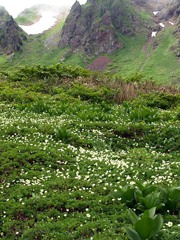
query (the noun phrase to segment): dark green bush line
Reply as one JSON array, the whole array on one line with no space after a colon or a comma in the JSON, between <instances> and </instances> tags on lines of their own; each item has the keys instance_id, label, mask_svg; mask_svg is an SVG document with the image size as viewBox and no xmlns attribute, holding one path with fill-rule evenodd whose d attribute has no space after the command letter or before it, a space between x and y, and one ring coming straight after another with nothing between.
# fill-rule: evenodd
<instances>
[{"instance_id":1,"label":"dark green bush line","mask_svg":"<svg viewBox=\"0 0 180 240\"><path fill-rule=\"evenodd\" d=\"M91 72L82 68L78 67L74 67L68 66L64 64L55 64L57 65L48 66L50 67L40 65L34 66L19 67L19 69L17 69L13 72L2 72L1 74L3 75L11 81L26 81L35 82L41 80L46 80L54 78L65 79L70 78L85 77L90 76Z\"/></svg>"}]
</instances>

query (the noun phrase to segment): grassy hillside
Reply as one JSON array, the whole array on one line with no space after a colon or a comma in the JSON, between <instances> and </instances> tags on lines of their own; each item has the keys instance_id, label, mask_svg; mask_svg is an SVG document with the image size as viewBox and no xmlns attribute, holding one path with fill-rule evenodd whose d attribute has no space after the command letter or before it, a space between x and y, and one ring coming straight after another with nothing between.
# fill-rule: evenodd
<instances>
[{"instance_id":1,"label":"grassy hillside","mask_svg":"<svg viewBox=\"0 0 180 240\"><path fill-rule=\"evenodd\" d=\"M14 71L2 72L0 78L0 176L1 195L0 200L1 218L0 223L2 240L21 239L25 240L38 239L72 240L77 239L117 239L121 240L134 239L175 240L180 238L180 223L179 219L180 199L179 176L180 114L180 96L178 90L165 86L158 86L151 82L138 83L113 80L109 77L93 74L89 71L61 64L48 67L40 66L18 68Z\"/></svg>"},{"instance_id":2,"label":"grassy hillside","mask_svg":"<svg viewBox=\"0 0 180 240\"><path fill-rule=\"evenodd\" d=\"M13 58L10 64L12 68L16 67L18 65L30 65L37 64L50 65L53 63L59 63L63 52L63 50L61 50L57 47L59 39L60 31L64 22L65 21L60 19L54 27L46 31L42 34L33 35L29 36L29 38L28 42L24 45L24 49L21 53L17 53Z\"/></svg>"},{"instance_id":3,"label":"grassy hillside","mask_svg":"<svg viewBox=\"0 0 180 240\"><path fill-rule=\"evenodd\" d=\"M144 76L150 79L152 78L158 83L169 83L167 82L176 83L180 83L180 79L179 60L173 52L171 47L175 44L176 40L175 36L173 34L174 28L170 28L158 33L157 38L152 39L152 38L147 39L147 37L142 35L143 36L137 36L130 39L124 38L125 47L117 52L112 58L112 63L109 67L110 71L118 72L119 75L129 77L137 72L146 75Z\"/></svg>"},{"instance_id":4,"label":"grassy hillside","mask_svg":"<svg viewBox=\"0 0 180 240\"><path fill-rule=\"evenodd\" d=\"M148 79L152 79L158 83L169 83L178 84L180 83L179 60L172 51L172 46L176 43L176 39L173 34L174 29L172 27L162 30L164 31L159 32L157 38L147 38L146 34L140 33L133 37L129 38L130 37L121 36L124 47L112 55L105 55L112 60L106 71L114 74L114 77L130 78L137 73L142 74ZM68 48L60 49L58 46L60 35L60 30L63 25L63 21L60 20L55 27L47 31L42 35L35 35L30 37L28 42L25 43L23 52L17 53L11 57L10 56L6 62L6 57L1 57L1 68L13 68L17 66L38 64L49 65L58 63L63 60L66 63L72 65L78 65L83 67L87 67L93 61L94 57L88 57L82 52L72 53Z\"/></svg>"}]
</instances>

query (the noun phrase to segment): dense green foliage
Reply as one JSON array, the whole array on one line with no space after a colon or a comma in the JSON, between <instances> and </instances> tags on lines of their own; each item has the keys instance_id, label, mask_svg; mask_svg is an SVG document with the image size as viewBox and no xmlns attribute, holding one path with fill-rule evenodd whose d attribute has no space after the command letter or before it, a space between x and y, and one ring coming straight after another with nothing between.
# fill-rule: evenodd
<instances>
[{"instance_id":1,"label":"dense green foliage","mask_svg":"<svg viewBox=\"0 0 180 240\"><path fill-rule=\"evenodd\" d=\"M180 124L180 94L171 94L167 87L163 88L164 92L154 92L142 95L130 101L116 98L122 89L117 89L112 84L118 84L109 78L105 81L105 76L93 75L88 71L63 65L56 65L49 67L39 66L20 68L13 72L2 72L0 78L0 188L0 208L1 212L0 229L1 239L5 240L60 239L68 240L81 239L97 239L101 240L114 239L124 240L131 239L178 240L180 236L179 212L180 208L179 168ZM140 87L139 83L127 83L128 92L130 86ZM125 92L125 85L118 83L122 87Z\"/></svg>"}]
</instances>

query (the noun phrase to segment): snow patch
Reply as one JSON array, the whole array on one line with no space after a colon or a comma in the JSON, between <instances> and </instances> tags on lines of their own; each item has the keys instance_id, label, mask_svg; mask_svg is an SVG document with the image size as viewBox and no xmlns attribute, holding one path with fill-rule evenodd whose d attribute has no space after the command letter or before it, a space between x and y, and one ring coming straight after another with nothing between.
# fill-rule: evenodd
<instances>
[{"instance_id":1,"label":"snow patch","mask_svg":"<svg viewBox=\"0 0 180 240\"><path fill-rule=\"evenodd\" d=\"M151 37L156 37L157 33L157 30L156 32L152 32Z\"/></svg>"},{"instance_id":2,"label":"snow patch","mask_svg":"<svg viewBox=\"0 0 180 240\"><path fill-rule=\"evenodd\" d=\"M28 26L18 25L28 34L38 34L43 32L53 26L57 20L54 16L55 15L51 12L44 12L42 15L42 16L38 22L32 25Z\"/></svg>"},{"instance_id":3,"label":"snow patch","mask_svg":"<svg viewBox=\"0 0 180 240\"><path fill-rule=\"evenodd\" d=\"M164 28L166 26L162 23L159 23L160 26Z\"/></svg>"},{"instance_id":4,"label":"snow patch","mask_svg":"<svg viewBox=\"0 0 180 240\"><path fill-rule=\"evenodd\" d=\"M152 13L156 16L159 12L160 11L155 11Z\"/></svg>"}]
</instances>

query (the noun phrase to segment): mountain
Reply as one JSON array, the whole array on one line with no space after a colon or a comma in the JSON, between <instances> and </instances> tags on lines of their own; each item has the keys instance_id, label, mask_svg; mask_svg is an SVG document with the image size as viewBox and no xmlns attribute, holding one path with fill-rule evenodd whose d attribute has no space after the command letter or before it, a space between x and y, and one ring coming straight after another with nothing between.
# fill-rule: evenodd
<instances>
[{"instance_id":1,"label":"mountain","mask_svg":"<svg viewBox=\"0 0 180 240\"><path fill-rule=\"evenodd\" d=\"M126 0L118 1L120 0L97 0L99 1L92 0L88 0L86 4L82 5L77 1L73 5L62 30L61 39L59 45L61 47L70 47L72 51L76 51L80 49L84 50L88 55L98 55L102 53L106 53L110 54L114 52L118 49L122 47L122 44L120 36L123 35L127 36L131 36L135 34L138 28L143 26L143 23L138 15L135 11L130 2Z\"/></svg>"},{"instance_id":2,"label":"mountain","mask_svg":"<svg viewBox=\"0 0 180 240\"><path fill-rule=\"evenodd\" d=\"M27 35L23 31L17 24L14 20L5 9L5 8L0 6L0 54L5 54L9 55L17 51L19 51L22 49L24 41L27 39Z\"/></svg>"},{"instance_id":3,"label":"mountain","mask_svg":"<svg viewBox=\"0 0 180 240\"><path fill-rule=\"evenodd\" d=\"M127 80L143 76L147 79L152 79L159 83L165 83L180 84L180 70L179 66L180 62L180 39L179 0L121 0L88 0L86 4L80 5L78 1L74 3L67 18L63 17L59 18L54 26L40 34L30 35L24 43L22 52L18 52L9 60L1 56L0 61L1 67L6 68L12 68L18 65L28 65L37 64L48 65L62 62L72 65L78 65L85 68L89 68L95 71L105 71L112 74L115 79L123 79Z\"/></svg>"}]
</instances>

